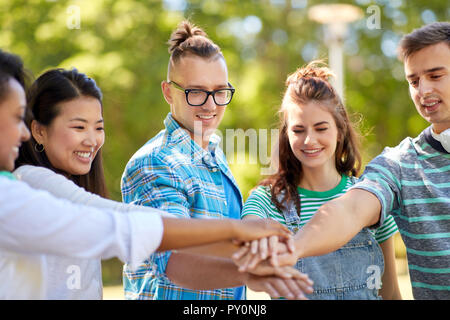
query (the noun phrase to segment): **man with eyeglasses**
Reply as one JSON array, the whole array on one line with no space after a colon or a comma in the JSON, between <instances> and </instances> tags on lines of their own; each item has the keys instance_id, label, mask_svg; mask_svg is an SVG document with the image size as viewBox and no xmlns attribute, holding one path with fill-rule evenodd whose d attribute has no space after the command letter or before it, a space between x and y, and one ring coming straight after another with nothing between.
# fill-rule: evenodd
<instances>
[{"instance_id":1,"label":"man with eyeglasses","mask_svg":"<svg viewBox=\"0 0 450 320\"><path fill-rule=\"evenodd\" d=\"M164 97L171 109L164 122L165 128L143 146L129 161L122 178L122 193L124 202L155 207L183 218L228 218L239 219L242 206L242 196L228 166L225 156L219 146L220 138L214 132L218 127L235 91L229 82L226 63L219 47L210 40L203 31L187 22L182 22L172 34L169 44L170 57L167 78L161 85ZM201 299L246 299L245 284L256 291L265 291L274 296L284 296L288 298L302 297L300 283L293 280L270 277L261 277L239 272L231 259L199 256L178 252L167 252L160 254L154 254L134 273L125 265L124 272L125 298L130 299L196 300Z\"/></svg>"}]
</instances>

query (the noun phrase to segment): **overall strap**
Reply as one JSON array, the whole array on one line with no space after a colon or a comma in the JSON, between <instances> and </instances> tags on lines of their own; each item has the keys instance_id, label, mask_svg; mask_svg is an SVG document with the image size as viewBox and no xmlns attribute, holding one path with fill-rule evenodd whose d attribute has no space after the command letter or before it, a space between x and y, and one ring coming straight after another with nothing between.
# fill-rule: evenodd
<instances>
[{"instance_id":1,"label":"overall strap","mask_svg":"<svg viewBox=\"0 0 450 320\"><path fill-rule=\"evenodd\" d=\"M295 205L293 201L291 201L282 204L287 208L283 210L282 213L286 222L286 224L291 231L295 233L299 230L301 220L296 210ZM284 192L277 195L277 200L282 203L282 197L283 199Z\"/></svg>"}]
</instances>

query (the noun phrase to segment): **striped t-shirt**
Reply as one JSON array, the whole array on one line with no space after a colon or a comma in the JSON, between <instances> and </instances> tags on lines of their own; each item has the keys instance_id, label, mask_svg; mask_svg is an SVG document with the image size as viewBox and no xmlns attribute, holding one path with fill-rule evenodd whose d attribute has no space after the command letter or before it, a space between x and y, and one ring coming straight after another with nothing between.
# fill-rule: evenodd
<instances>
[{"instance_id":1,"label":"striped t-shirt","mask_svg":"<svg viewBox=\"0 0 450 320\"><path fill-rule=\"evenodd\" d=\"M356 179L343 175L340 183L334 188L330 190L322 192L307 190L299 187L298 191L300 198L300 222L298 226L299 229L305 225L312 217L321 205L344 194L355 182ZM284 225L287 225L283 215L276 207L271 200L271 195L269 187L265 186L258 186L249 197L244 205L241 217L248 215L255 215L262 218L271 218ZM390 215L378 229L369 229L378 243L381 243L395 234L398 230L394 220Z\"/></svg>"},{"instance_id":2,"label":"striped t-shirt","mask_svg":"<svg viewBox=\"0 0 450 320\"><path fill-rule=\"evenodd\" d=\"M422 132L417 138L405 138L397 147L385 149L382 154L378 156L368 164L363 175L363 180L353 187L366 190L374 194L380 201L382 208L381 222L389 217L394 216L407 250L408 263L414 298L419 299L450 299L450 154L443 149L431 136L429 127Z\"/></svg>"}]
</instances>

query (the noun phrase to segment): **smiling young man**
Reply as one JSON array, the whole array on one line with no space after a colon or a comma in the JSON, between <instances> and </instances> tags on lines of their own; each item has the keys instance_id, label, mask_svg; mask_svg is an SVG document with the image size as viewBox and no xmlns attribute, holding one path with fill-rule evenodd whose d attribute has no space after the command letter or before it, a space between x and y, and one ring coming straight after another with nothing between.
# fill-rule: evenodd
<instances>
[{"instance_id":1,"label":"smiling young man","mask_svg":"<svg viewBox=\"0 0 450 320\"><path fill-rule=\"evenodd\" d=\"M210 40L202 30L184 20L173 33L169 42L170 57L167 78L161 85L164 97L171 109L164 122L165 128L142 147L129 161L122 178L122 193L124 202L164 209L180 218L239 219L242 206L242 196L228 166L225 156L219 146L219 137L213 133L218 128L225 111L233 96L234 90L228 80L227 66L219 47ZM239 272L231 259L206 257L177 252L153 254L135 273L131 271L127 265L124 269L124 279L125 297L129 299L162 299L166 300L199 299L246 299L244 283L251 286L266 280ZM282 279L271 279L271 287L285 287Z\"/></svg>"},{"instance_id":2,"label":"smiling young man","mask_svg":"<svg viewBox=\"0 0 450 320\"><path fill-rule=\"evenodd\" d=\"M403 38L400 44L400 57L404 63L405 74L409 84L410 95L419 114L432 125L415 138L406 138L397 147L387 148L367 165L363 175L363 180L354 186L344 195L322 206L308 223L296 236L296 254L284 262L293 264L299 258L324 254L340 248L357 234L363 227L378 226L390 215L394 217L406 246L410 276L415 299L450 299L450 22L430 24L414 31Z\"/></svg>"}]
</instances>

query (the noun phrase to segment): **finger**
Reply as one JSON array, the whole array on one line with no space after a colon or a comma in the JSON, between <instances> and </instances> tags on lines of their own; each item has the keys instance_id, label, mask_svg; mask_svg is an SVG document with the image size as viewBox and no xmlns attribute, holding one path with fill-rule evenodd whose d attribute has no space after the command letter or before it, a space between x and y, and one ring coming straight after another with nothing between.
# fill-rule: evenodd
<instances>
[{"instance_id":1,"label":"finger","mask_svg":"<svg viewBox=\"0 0 450 320\"><path fill-rule=\"evenodd\" d=\"M244 255L248 253L250 247L244 246L239 249L239 250L234 253L233 254L231 257L233 261L236 260L240 260Z\"/></svg>"},{"instance_id":2,"label":"finger","mask_svg":"<svg viewBox=\"0 0 450 320\"><path fill-rule=\"evenodd\" d=\"M248 265L248 266L247 270L250 271L254 269L262 260L263 262L263 259L261 259L260 255L254 255L252 259L250 261Z\"/></svg>"},{"instance_id":3,"label":"finger","mask_svg":"<svg viewBox=\"0 0 450 320\"><path fill-rule=\"evenodd\" d=\"M264 291L268 294L273 298L280 298L281 296L279 292L268 282L264 284Z\"/></svg>"},{"instance_id":4,"label":"finger","mask_svg":"<svg viewBox=\"0 0 450 320\"><path fill-rule=\"evenodd\" d=\"M260 240L253 240L251 243L251 254L256 254L258 253L259 241Z\"/></svg>"},{"instance_id":5,"label":"finger","mask_svg":"<svg viewBox=\"0 0 450 320\"><path fill-rule=\"evenodd\" d=\"M302 280L297 280L291 279L291 281L295 282L300 289L301 289L303 293L309 294L313 292L313 286L308 283Z\"/></svg>"},{"instance_id":6,"label":"finger","mask_svg":"<svg viewBox=\"0 0 450 320\"><path fill-rule=\"evenodd\" d=\"M295 243L293 238L291 238L293 237L289 238L286 242L287 247L289 251L289 252L294 253L295 251Z\"/></svg>"},{"instance_id":7,"label":"finger","mask_svg":"<svg viewBox=\"0 0 450 320\"><path fill-rule=\"evenodd\" d=\"M285 267L283 268L284 272L289 273L291 276L291 278L302 281L306 282L307 284L311 286L313 285L313 281L311 280L307 274L301 272L294 268L290 267Z\"/></svg>"},{"instance_id":8,"label":"finger","mask_svg":"<svg viewBox=\"0 0 450 320\"><path fill-rule=\"evenodd\" d=\"M295 282L300 289L305 293L312 293L313 291L313 281L309 278L307 274L303 273L294 268L288 267L284 268L286 272L291 274L292 275L292 279L291 280Z\"/></svg>"},{"instance_id":9,"label":"finger","mask_svg":"<svg viewBox=\"0 0 450 320\"><path fill-rule=\"evenodd\" d=\"M274 236L273 236L269 238L269 253L271 257L271 264L274 266L278 266L278 261L277 257L278 257L277 251L278 243L278 237Z\"/></svg>"},{"instance_id":10,"label":"finger","mask_svg":"<svg viewBox=\"0 0 450 320\"><path fill-rule=\"evenodd\" d=\"M276 235L283 237L290 237L292 236L292 232L286 227L288 226L283 225L280 223L273 220L267 219L267 224L273 228L275 228L277 232Z\"/></svg>"},{"instance_id":11,"label":"finger","mask_svg":"<svg viewBox=\"0 0 450 320\"><path fill-rule=\"evenodd\" d=\"M296 257L291 253L287 254L288 253L282 253L284 254L279 254L278 257L277 256L279 266L290 266L294 265L297 261Z\"/></svg>"},{"instance_id":12,"label":"finger","mask_svg":"<svg viewBox=\"0 0 450 320\"><path fill-rule=\"evenodd\" d=\"M290 279L286 280L285 279L285 283L287 287L288 287L294 298L292 299L307 300L307 298L305 295L304 286L303 286L297 281ZM308 293L312 293L310 292L308 291Z\"/></svg>"},{"instance_id":13,"label":"finger","mask_svg":"<svg viewBox=\"0 0 450 320\"><path fill-rule=\"evenodd\" d=\"M261 259L265 260L267 258L268 254L268 239L266 238L261 238L259 242L259 252Z\"/></svg>"},{"instance_id":14,"label":"finger","mask_svg":"<svg viewBox=\"0 0 450 320\"><path fill-rule=\"evenodd\" d=\"M283 231L279 233L281 234L278 234L281 238L286 239L292 238L292 232L288 229L286 228L282 230Z\"/></svg>"},{"instance_id":15,"label":"finger","mask_svg":"<svg viewBox=\"0 0 450 320\"><path fill-rule=\"evenodd\" d=\"M295 295L294 295L286 284L284 280L277 278L270 278L270 283L273 287L279 294L282 297L284 297L288 299L294 299L295 297Z\"/></svg>"},{"instance_id":16,"label":"finger","mask_svg":"<svg viewBox=\"0 0 450 320\"><path fill-rule=\"evenodd\" d=\"M251 263L253 265L252 268L254 268L259 261L256 262L256 263L253 262L255 258L258 260L258 255L255 255L253 254L249 251L244 257L240 259L239 266L240 264L239 271L242 271L240 272L250 271L251 267L250 268Z\"/></svg>"},{"instance_id":17,"label":"finger","mask_svg":"<svg viewBox=\"0 0 450 320\"><path fill-rule=\"evenodd\" d=\"M285 279L289 279L293 277L292 273L283 268L275 267L273 273L277 276Z\"/></svg>"}]
</instances>

